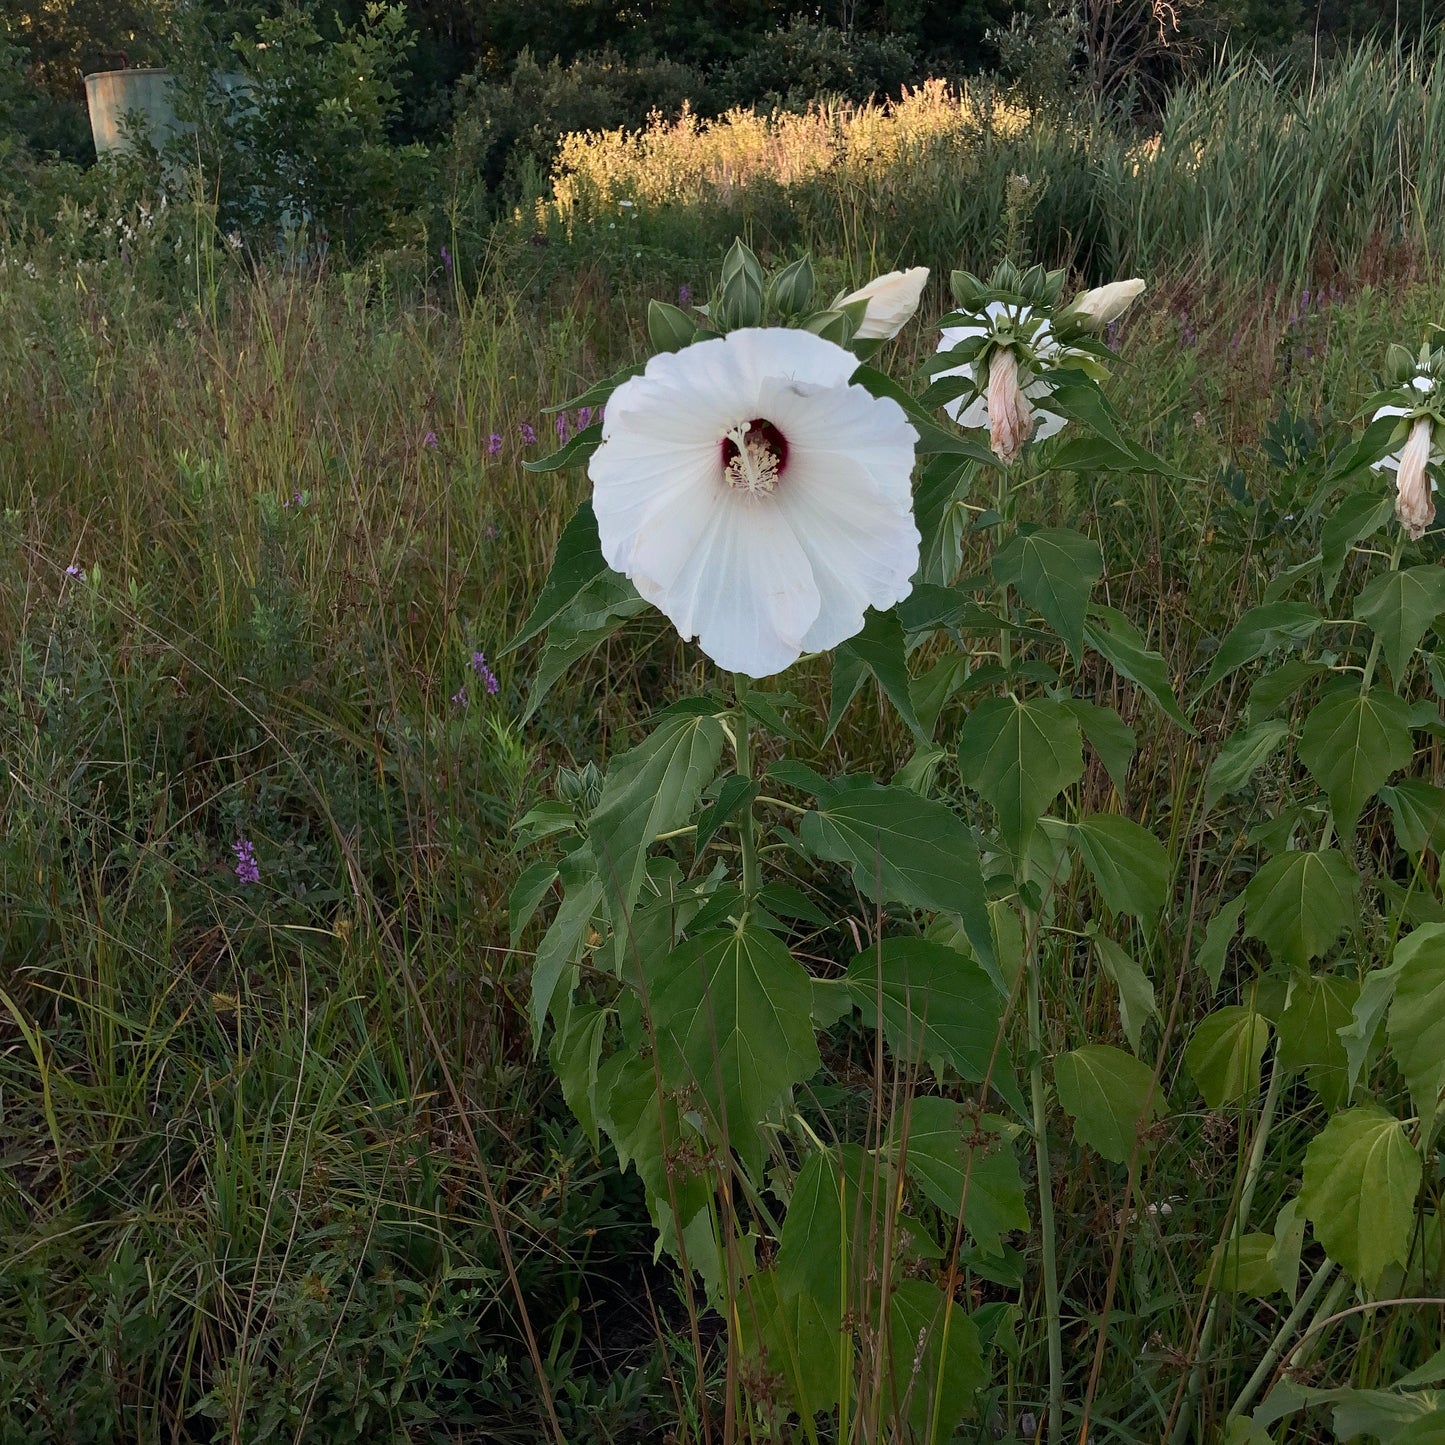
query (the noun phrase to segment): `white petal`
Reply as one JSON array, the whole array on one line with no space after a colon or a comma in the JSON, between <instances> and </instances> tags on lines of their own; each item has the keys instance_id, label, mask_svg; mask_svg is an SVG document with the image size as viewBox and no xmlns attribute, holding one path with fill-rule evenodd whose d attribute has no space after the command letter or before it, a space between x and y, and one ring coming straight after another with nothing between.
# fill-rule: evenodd
<instances>
[{"instance_id":1,"label":"white petal","mask_svg":"<svg viewBox=\"0 0 1445 1445\"><path fill-rule=\"evenodd\" d=\"M807 558L774 500L734 494L713 513L712 523L669 589L642 594L668 616L684 639L696 637L702 650L721 668L759 678L774 674L794 663L805 649L804 638L819 612L819 596Z\"/></svg>"},{"instance_id":2,"label":"white petal","mask_svg":"<svg viewBox=\"0 0 1445 1445\"><path fill-rule=\"evenodd\" d=\"M824 650L858 633L867 607L888 608L908 595L918 566L920 538L911 513L911 473L917 436L900 407L890 399L872 398L855 386L847 391L794 398L786 418L778 423L794 446L775 499L810 563L819 598L819 613L803 640L805 651Z\"/></svg>"}]
</instances>

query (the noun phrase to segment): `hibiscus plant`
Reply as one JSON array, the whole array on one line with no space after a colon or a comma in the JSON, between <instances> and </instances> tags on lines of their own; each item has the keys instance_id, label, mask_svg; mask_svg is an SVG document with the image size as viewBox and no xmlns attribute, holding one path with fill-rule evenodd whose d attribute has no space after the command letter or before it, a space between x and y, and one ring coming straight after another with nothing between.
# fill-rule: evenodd
<instances>
[{"instance_id":1,"label":"hibiscus plant","mask_svg":"<svg viewBox=\"0 0 1445 1445\"><path fill-rule=\"evenodd\" d=\"M1105 558L1083 530L1032 524L1025 513L1048 475L1169 472L1127 435L1101 387L1113 355L1101 334L1144 289L1127 281L1065 300L1063 274L1003 265L987 280L955 272L953 310L919 395L870 364L917 309L927 273L895 272L819 308L806 258L772 274L739 242L705 308L650 307L651 359L567 402L606 413L536 470L586 464L593 488L563 532L544 592L513 646L543 638L532 708L560 674L636 616L654 608L719 669L709 686L658 713L645 737L596 768L568 774L518 824L521 844L538 850L510 900L514 942L548 899L557 899L532 967L531 1022L580 1124L640 1177L659 1243L678 1263L694 1321L708 1305L727 1323L729 1406L758 1421L794 1416L805 1438L947 1440L994 1386L993 1361L1014 1358L1024 1305L1038 1299L1047 1357L1047 1438L1064 1436L1064 1330L1055 1256L1049 1114L1055 1103L1072 1122L1075 1143L1126 1169L1131 1196L1177 1073L1165 1047L1179 1010L1155 997L1156 962L1179 943L1216 982L1241 919L1286 981L1282 1008L1218 1008L1193 1029L1185 1064L1212 1109L1261 1084L1261 1055L1279 1034L1270 1087L1335 1050L1335 1034L1307 1048L1286 1022L1302 998L1358 1033L1329 1106L1345 1108L1395 988L1414 987L1420 953L1445 977L1445 926L1363 987L1315 979L1309 966L1347 931L1359 882L1347 844L1365 803L1410 756L1410 728L1426 725L1397 694L1416 645L1445 602L1438 569L1397 570L1401 552L1355 603L1373 645L1352 681L1336 650L1281 677L1211 768L1206 807L1236 791L1289 740L1276 714L1297 689L1328 681L1298 746L1327 828L1313 850L1298 847L1303 815L1261 845L1267 859L1242 893L1217 903L1179 874L1181 820L1136 822L1126 806L1136 734L1106 699L1151 708L1192 737L1164 659L1124 614L1098 599ZM1407 436L1400 489L1431 462L1434 351L1392 377L1386 413L1334 461L1326 485L1335 491ZM824 771L824 745L868 682L912 740L912 756L889 777ZM1366 1288L1406 1252L1397 1223L1358 1260L1329 1211L1365 1167L1332 1165L1329 1188L1306 1179L1293 1213ZM1041 980L1083 967L1118 995L1119 1042L1071 1041L1045 1030ZM1204 689L1322 628L1324 614L1299 602L1271 602L1222 641ZM1388 521L1390 502L1370 491L1345 500L1328 523L1320 566L1296 582L1333 589L1347 553ZM1402 782L1391 799L1402 839L1434 837L1445 793ZM1335 1116L1346 1153L1367 1135L1411 1152L1400 1120L1364 1104ZM815 718L777 675L819 653L832 669L828 715ZM1213 1267L1223 1281L1247 1234L1244 1198ZM1436 1100L1445 1081L1435 1066L1421 1090ZM1372 682L1383 655L1394 689Z\"/></svg>"}]
</instances>

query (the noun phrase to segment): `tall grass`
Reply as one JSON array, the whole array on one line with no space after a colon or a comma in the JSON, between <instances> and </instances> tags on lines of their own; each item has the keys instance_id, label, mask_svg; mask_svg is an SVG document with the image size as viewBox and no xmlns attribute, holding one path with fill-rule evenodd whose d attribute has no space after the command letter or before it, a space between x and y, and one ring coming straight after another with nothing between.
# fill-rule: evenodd
<instances>
[{"instance_id":1,"label":"tall grass","mask_svg":"<svg viewBox=\"0 0 1445 1445\"><path fill-rule=\"evenodd\" d=\"M1320 275L1356 274L1382 251L1405 247L1432 262L1445 208L1445 46L1440 40L1413 52L1369 42L1317 76L1299 75L1236 55L1170 96L1156 125L1141 131L1098 109L1032 117L986 86L955 89L933 82L889 105L813 107L804 114L733 112L713 122L655 120L642 130L567 135L558 153L552 195L538 206L542 221L566 230L620 224L634 240L676 242L684 224L706 241L749 227L772 245L836 250L839 238L856 246L861 266L874 258L985 269L1005 234L1010 178L1026 175L1034 192L1022 250L1095 277L1194 270L1212 282L1254 286L1266 278L1295 288Z\"/></svg>"}]
</instances>

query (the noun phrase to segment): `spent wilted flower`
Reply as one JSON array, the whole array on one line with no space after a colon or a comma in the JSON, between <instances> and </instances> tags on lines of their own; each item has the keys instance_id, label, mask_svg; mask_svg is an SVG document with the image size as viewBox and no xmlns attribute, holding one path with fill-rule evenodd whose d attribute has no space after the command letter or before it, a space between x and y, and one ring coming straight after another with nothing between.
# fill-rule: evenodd
<instances>
[{"instance_id":1,"label":"spent wilted flower","mask_svg":"<svg viewBox=\"0 0 1445 1445\"><path fill-rule=\"evenodd\" d=\"M537 438L535 430L529 423L522 423L519 429L521 438L524 445L531 446L536 444Z\"/></svg>"},{"instance_id":2,"label":"spent wilted flower","mask_svg":"<svg viewBox=\"0 0 1445 1445\"><path fill-rule=\"evenodd\" d=\"M489 455L496 455L501 452L503 444L501 434L493 432L490 436L487 449Z\"/></svg>"},{"instance_id":3,"label":"spent wilted flower","mask_svg":"<svg viewBox=\"0 0 1445 1445\"><path fill-rule=\"evenodd\" d=\"M255 858L253 844L247 839L242 838L232 844L232 851L235 857L234 872L239 881L246 885L258 882L260 877L259 868Z\"/></svg>"},{"instance_id":4,"label":"spent wilted flower","mask_svg":"<svg viewBox=\"0 0 1445 1445\"><path fill-rule=\"evenodd\" d=\"M1068 352L1057 343L1048 319L1036 320L1029 306L1021 306L995 300L969 324L942 328L938 352L948 352L969 339L984 336L1000 336L998 344L987 349L976 361L935 373L935 377L972 376L974 388L945 404L945 412L963 428L989 428L991 448L1004 461L1013 461L1027 440L1042 441L1060 432L1067 419L1043 406L1053 391L1045 375L1048 367L1068 358ZM1029 358L1017 355L1016 345L1027 334Z\"/></svg>"},{"instance_id":5,"label":"spent wilted flower","mask_svg":"<svg viewBox=\"0 0 1445 1445\"><path fill-rule=\"evenodd\" d=\"M915 267L905 271L893 271L880 276L858 290L838 296L833 303L833 310L860 300L867 303L863 321L855 333L855 340L882 340L894 337L917 311L929 274L927 267Z\"/></svg>"},{"instance_id":6,"label":"spent wilted flower","mask_svg":"<svg viewBox=\"0 0 1445 1445\"><path fill-rule=\"evenodd\" d=\"M849 383L858 361L849 351L808 332L777 328L747 328L651 358L644 373L621 384L608 402L602 444L588 463L601 548L605 559L721 667L759 678L779 672L803 654L833 647L861 630L866 607L888 608L909 594L920 554L909 483L917 435L899 404Z\"/></svg>"},{"instance_id":7,"label":"spent wilted flower","mask_svg":"<svg viewBox=\"0 0 1445 1445\"><path fill-rule=\"evenodd\" d=\"M1440 465L1445 459L1435 437L1435 423L1430 415L1415 415L1411 408L1395 405L1384 405L1375 414L1375 420L1385 417L1413 417L1403 446L1372 464L1376 469L1396 472L1396 513L1400 523L1412 540L1418 540L1434 521L1436 511L1433 496L1436 486L1430 475L1431 464ZM1437 385L1432 377L1420 375L1413 378L1411 385L1424 401L1434 393Z\"/></svg>"}]
</instances>

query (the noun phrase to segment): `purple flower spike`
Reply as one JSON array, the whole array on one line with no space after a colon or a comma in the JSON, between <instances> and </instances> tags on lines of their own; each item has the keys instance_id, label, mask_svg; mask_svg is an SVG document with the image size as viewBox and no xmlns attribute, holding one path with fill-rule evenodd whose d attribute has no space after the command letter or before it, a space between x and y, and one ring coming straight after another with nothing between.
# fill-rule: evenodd
<instances>
[{"instance_id":1,"label":"purple flower spike","mask_svg":"<svg viewBox=\"0 0 1445 1445\"><path fill-rule=\"evenodd\" d=\"M556 424L556 431L559 442L564 443L568 440L568 425L565 413L557 415Z\"/></svg>"},{"instance_id":2,"label":"purple flower spike","mask_svg":"<svg viewBox=\"0 0 1445 1445\"><path fill-rule=\"evenodd\" d=\"M520 425L520 433L523 444L527 446L532 446L536 444L537 440L535 429L529 423L524 423Z\"/></svg>"},{"instance_id":3,"label":"purple flower spike","mask_svg":"<svg viewBox=\"0 0 1445 1445\"><path fill-rule=\"evenodd\" d=\"M240 839L232 845L232 851L236 859L233 872L242 884L253 884L259 882L260 877L259 868L254 855L253 844L247 839Z\"/></svg>"},{"instance_id":4,"label":"purple flower spike","mask_svg":"<svg viewBox=\"0 0 1445 1445\"><path fill-rule=\"evenodd\" d=\"M475 650L469 663L473 670L482 681L487 695L496 695L499 690L499 681L488 665L487 660L483 652Z\"/></svg>"},{"instance_id":5,"label":"purple flower spike","mask_svg":"<svg viewBox=\"0 0 1445 1445\"><path fill-rule=\"evenodd\" d=\"M678 303L679 307L685 307L689 305L691 301L691 295L690 286L683 284L678 287Z\"/></svg>"},{"instance_id":6,"label":"purple flower spike","mask_svg":"<svg viewBox=\"0 0 1445 1445\"><path fill-rule=\"evenodd\" d=\"M500 434L494 432L490 436L487 450L489 455L495 456L501 452L502 448L502 438Z\"/></svg>"},{"instance_id":7,"label":"purple flower spike","mask_svg":"<svg viewBox=\"0 0 1445 1445\"><path fill-rule=\"evenodd\" d=\"M453 271L453 262L447 246L444 243L440 248L440 256L449 279Z\"/></svg>"},{"instance_id":8,"label":"purple flower spike","mask_svg":"<svg viewBox=\"0 0 1445 1445\"><path fill-rule=\"evenodd\" d=\"M452 704L459 709L465 709L468 705L468 696L464 685L458 689L451 697Z\"/></svg>"},{"instance_id":9,"label":"purple flower spike","mask_svg":"<svg viewBox=\"0 0 1445 1445\"><path fill-rule=\"evenodd\" d=\"M592 417L592 408L584 406L579 409L577 420L578 429L584 429L591 423Z\"/></svg>"},{"instance_id":10,"label":"purple flower spike","mask_svg":"<svg viewBox=\"0 0 1445 1445\"><path fill-rule=\"evenodd\" d=\"M423 439L423 444L426 448L434 450L439 449L439 443L436 435L434 431L428 430Z\"/></svg>"},{"instance_id":11,"label":"purple flower spike","mask_svg":"<svg viewBox=\"0 0 1445 1445\"><path fill-rule=\"evenodd\" d=\"M73 578L81 578L85 575L83 569L77 565L72 564L66 567L66 576Z\"/></svg>"}]
</instances>

